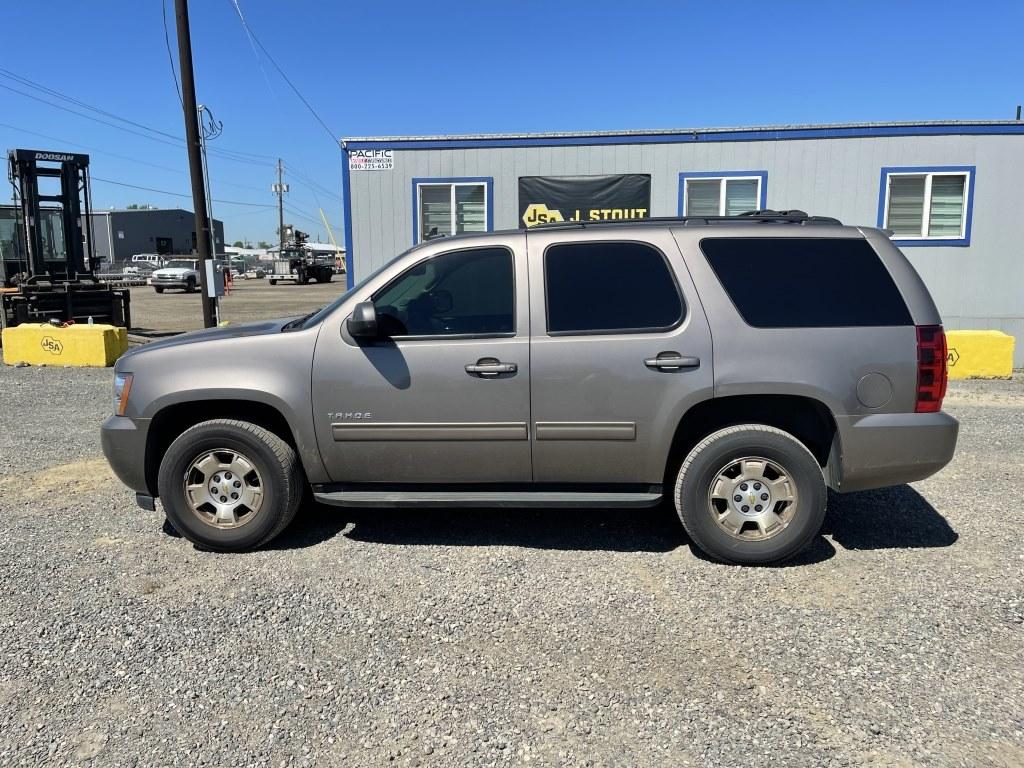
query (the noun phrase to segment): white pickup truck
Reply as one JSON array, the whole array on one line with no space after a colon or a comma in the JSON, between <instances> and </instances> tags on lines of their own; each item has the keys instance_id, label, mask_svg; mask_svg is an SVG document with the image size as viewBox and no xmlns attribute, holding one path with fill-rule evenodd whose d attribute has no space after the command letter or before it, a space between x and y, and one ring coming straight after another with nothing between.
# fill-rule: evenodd
<instances>
[{"instance_id":1,"label":"white pickup truck","mask_svg":"<svg viewBox=\"0 0 1024 768\"><path fill-rule=\"evenodd\" d=\"M199 260L182 258L169 260L165 266L153 272L150 281L156 292L161 293L168 288L181 289L188 293L194 292L200 283L199 266Z\"/></svg>"}]
</instances>

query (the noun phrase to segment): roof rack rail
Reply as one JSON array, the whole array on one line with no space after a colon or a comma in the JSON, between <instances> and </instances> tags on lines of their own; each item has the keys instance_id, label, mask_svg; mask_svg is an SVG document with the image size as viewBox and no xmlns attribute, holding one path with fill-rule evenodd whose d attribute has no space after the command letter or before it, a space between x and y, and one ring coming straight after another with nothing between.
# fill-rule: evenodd
<instances>
[{"instance_id":1,"label":"roof rack rail","mask_svg":"<svg viewBox=\"0 0 1024 768\"><path fill-rule=\"evenodd\" d=\"M640 219L623 219L609 220L552 222L535 225L529 229L565 229L579 227L608 226L627 226L677 224L685 226L701 226L717 224L747 223L751 224L768 223L782 223L806 225L842 225L841 221L833 217L819 216L812 216L803 211L794 209L782 211L766 209L745 212L737 215L713 216L652 217Z\"/></svg>"}]
</instances>

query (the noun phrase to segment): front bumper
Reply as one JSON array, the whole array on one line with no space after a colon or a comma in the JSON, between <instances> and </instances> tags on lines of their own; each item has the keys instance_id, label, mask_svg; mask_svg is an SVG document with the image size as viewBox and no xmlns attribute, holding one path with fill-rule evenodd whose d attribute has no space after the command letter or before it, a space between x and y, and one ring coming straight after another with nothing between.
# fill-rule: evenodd
<instances>
[{"instance_id":1,"label":"front bumper","mask_svg":"<svg viewBox=\"0 0 1024 768\"><path fill-rule=\"evenodd\" d=\"M174 288L183 289L187 287L187 283L183 280L151 279L150 283L153 287L168 288Z\"/></svg>"},{"instance_id":2,"label":"front bumper","mask_svg":"<svg viewBox=\"0 0 1024 768\"><path fill-rule=\"evenodd\" d=\"M939 471L949 463L955 450L959 426L958 420L943 412L929 413L876 414L862 417L837 417L840 439L841 465L838 489L843 492L863 490L901 484L924 479Z\"/></svg>"},{"instance_id":3,"label":"front bumper","mask_svg":"<svg viewBox=\"0 0 1024 768\"><path fill-rule=\"evenodd\" d=\"M146 443L149 419L134 419L115 415L108 418L101 427L101 443L103 452L115 474L124 484L137 493L152 494L155 489L148 488L146 481L145 463Z\"/></svg>"}]
</instances>

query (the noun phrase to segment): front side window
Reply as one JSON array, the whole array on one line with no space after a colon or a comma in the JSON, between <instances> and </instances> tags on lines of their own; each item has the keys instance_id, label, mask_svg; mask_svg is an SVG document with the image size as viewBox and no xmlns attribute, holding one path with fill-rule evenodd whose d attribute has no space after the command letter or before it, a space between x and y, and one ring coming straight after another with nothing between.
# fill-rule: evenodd
<instances>
[{"instance_id":1,"label":"front side window","mask_svg":"<svg viewBox=\"0 0 1024 768\"><path fill-rule=\"evenodd\" d=\"M763 208L762 200L764 199L767 173L762 172L745 175L681 174L680 198L682 215L694 217L709 216L733 216Z\"/></svg>"},{"instance_id":2,"label":"front side window","mask_svg":"<svg viewBox=\"0 0 1024 768\"><path fill-rule=\"evenodd\" d=\"M416 186L418 220L417 243L434 237L473 232L487 231L487 213L489 204L487 183L483 182L465 182L441 183L419 182Z\"/></svg>"},{"instance_id":3,"label":"front side window","mask_svg":"<svg viewBox=\"0 0 1024 768\"><path fill-rule=\"evenodd\" d=\"M973 169L883 169L882 181L884 201L880 226L893 231L893 239L901 241L964 241L968 238L970 205Z\"/></svg>"},{"instance_id":4,"label":"front side window","mask_svg":"<svg viewBox=\"0 0 1024 768\"><path fill-rule=\"evenodd\" d=\"M507 248L491 247L447 252L415 264L376 293L373 297L379 327L385 336L395 337L478 335L502 335L514 333L514 275L512 254Z\"/></svg>"},{"instance_id":5,"label":"front side window","mask_svg":"<svg viewBox=\"0 0 1024 768\"><path fill-rule=\"evenodd\" d=\"M545 270L548 333L553 335L650 332L665 331L679 324L683 315L683 304L670 268L661 252L647 244L630 242L585 242L550 246L545 253Z\"/></svg>"}]
</instances>

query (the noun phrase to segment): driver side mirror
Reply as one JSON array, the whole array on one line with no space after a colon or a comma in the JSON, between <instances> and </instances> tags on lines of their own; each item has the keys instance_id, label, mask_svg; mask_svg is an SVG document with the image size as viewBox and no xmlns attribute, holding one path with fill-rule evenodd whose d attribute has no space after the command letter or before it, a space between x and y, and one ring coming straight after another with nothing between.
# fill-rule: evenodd
<instances>
[{"instance_id":1,"label":"driver side mirror","mask_svg":"<svg viewBox=\"0 0 1024 768\"><path fill-rule=\"evenodd\" d=\"M351 336L355 338L370 338L377 337L379 333L375 307L372 301L363 301L356 305L351 316L347 319L347 328Z\"/></svg>"}]
</instances>

